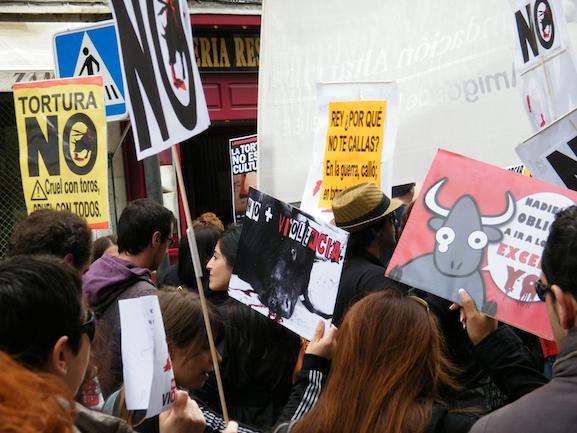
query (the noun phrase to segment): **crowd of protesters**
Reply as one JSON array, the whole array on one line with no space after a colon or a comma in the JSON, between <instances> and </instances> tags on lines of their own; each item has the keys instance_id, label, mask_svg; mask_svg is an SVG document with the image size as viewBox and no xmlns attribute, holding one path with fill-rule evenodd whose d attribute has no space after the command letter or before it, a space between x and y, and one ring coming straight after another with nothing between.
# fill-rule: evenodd
<instances>
[{"instance_id":1,"label":"crowd of protesters","mask_svg":"<svg viewBox=\"0 0 577 433\"><path fill-rule=\"evenodd\" d=\"M94 241L85 220L71 213L46 209L36 211L16 225L0 268L0 432L228 432L361 433L574 432L577 418L573 397L577 399L577 206L559 211L552 225L542 254L542 272L536 287L540 299L546 303L558 353L550 373L551 354L538 339L481 314L464 287L458 305L384 277L385 268L413 205L414 183L400 187L392 199L372 184L359 184L340 192L333 201L334 224L350 233L333 319L334 326L326 330L321 322L310 343L228 296L227 291L235 263L242 227L234 224L226 228L214 213L202 214L193 224L204 276L196 279L186 233L180 237L178 263L155 275L174 239L175 219L171 211L147 198L129 203L119 218L116 235ZM143 411L127 411L124 390L118 301L148 295L158 296L177 388L174 408L148 419ZM208 311L230 417L236 421L224 424L198 290L199 283L208 300Z\"/></svg>"}]
</instances>

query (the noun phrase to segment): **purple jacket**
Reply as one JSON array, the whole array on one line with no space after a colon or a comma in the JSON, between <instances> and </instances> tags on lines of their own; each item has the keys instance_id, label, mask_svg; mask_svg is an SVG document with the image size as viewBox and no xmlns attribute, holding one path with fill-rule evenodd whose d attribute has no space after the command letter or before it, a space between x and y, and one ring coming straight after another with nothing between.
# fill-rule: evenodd
<instances>
[{"instance_id":1,"label":"purple jacket","mask_svg":"<svg viewBox=\"0 0 577 433\"><path fill-rule=\"evenodd\" d=\"M96 360L99 371L98 376L105 399L122 384L122 368L120 324L118 300L134 298L153 294L157 291L150 278L150 271L139 267L128 261L115 257L105 255L93 263L88 271L83 277L83 295L89 305L93 310L98 320L97 336L93 345L94 360Z\"/></svg>"}]
</instances>

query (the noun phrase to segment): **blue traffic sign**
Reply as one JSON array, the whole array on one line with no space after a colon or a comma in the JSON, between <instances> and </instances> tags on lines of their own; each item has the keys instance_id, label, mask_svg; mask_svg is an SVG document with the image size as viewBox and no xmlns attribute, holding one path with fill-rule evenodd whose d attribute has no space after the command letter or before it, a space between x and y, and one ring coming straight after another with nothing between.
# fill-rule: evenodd
<instances>
[{"instance_id":1,"label":"blue traffic sign","mask_svg":"<svg viewBox=\"0 0 577 433\"><path fill-rule=\"evenodd\" d=\"M56 77L65 78L80 76L103 75L103 80L107 120L119 120L127 117L124 87L123 82L123 71L118 49L116 32L113 21L106 21L91 26L54 34L54 51L56 67Z\"/></svg>"}]
</instances>

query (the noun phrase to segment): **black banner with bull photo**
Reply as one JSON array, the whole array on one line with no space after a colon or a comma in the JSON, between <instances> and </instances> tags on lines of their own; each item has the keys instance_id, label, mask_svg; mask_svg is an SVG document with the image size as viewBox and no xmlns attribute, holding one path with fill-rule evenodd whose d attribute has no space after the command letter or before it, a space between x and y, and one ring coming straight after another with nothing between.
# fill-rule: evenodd
<instances>
[{"instance_id":1,"label":"black banner with bull photo","mask_svg":"<svg viewBox=\"0 0 577 433\"><path fill-rule=\"evenodd\" d=\"M229 295L296 333L310 340L320 319L330 324L335 304L349 233L315 218L297 208L282 202L257 190L250 188L236 262L229 288Z\"/></svg>"}]
</instances>

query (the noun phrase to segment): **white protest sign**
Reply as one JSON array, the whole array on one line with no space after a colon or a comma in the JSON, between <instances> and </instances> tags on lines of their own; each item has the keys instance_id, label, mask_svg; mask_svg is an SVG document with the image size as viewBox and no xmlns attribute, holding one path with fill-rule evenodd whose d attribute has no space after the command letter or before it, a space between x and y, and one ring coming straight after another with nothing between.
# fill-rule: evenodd
<instances>
[{"instance_id":1,"label":"white protest sign","mask_svg":"<svg viewBox=\"0 0 577 433\"><path fill-rule=\"evenodd\" d=\"M326 221L332 219L331 201L338 192L357 183L370 182L375 184L390 196L393 167L392 161L394 153L398 123L398 90L395 83L329 83L317 85L317 116L318 122L315 134L312 163L309 169L301 204L303 210Z\"/></svg>"},{"instance_id":2,"label":"white protest sign","mask_svg":"<svg viewBox=\"0 0 577 433\"><path fill-rule=\"evenodd\" d=\"M136 153L139 160L152 155L194 136L206 129L210 123L204 94L193 52L191 27L187 2L183 0L175 0L171 2L147 1L143 0L128 2L121 0L111 0L124 71L124 87L127 91L130 117L135 134Z\"/></svg>"},{"instance_id":3,"label":"white protest sign","mask_svg":"<svg viewBox=\"0 0 577 433\"><path fill-rule=\"evenodd\" d=\"M333 316L348 239L347 232L312 216L292 206L251 188L249 194L238 248L237 257L229 285L229 296L249 306L254 310L309 340L314 336L319 320L323 320L328 327Z\"/></svg>"},{"instance_id":4,"label":"white protest sign","mask_svg":"<svg viewBox=\"0 0 577 433\"><path fill-rule=\"evenodd\" d=\"M510 0L512 11L511 15L514 27L515 49L515 69L518 76L518 87L524 107L534 131L537 131L577 106L577 70L574 57L571 51L567 26L560 0Z\"/></svg>"},{"instance_id":5,"label":"white protest sign","mask_svg":"<svg viewBox=\"0 0 577 433\"><path fill-rule=\"evenodd\" d=\"M146 296L138 298L119 300L119 308L121 328L121 344L126 405L128 410L147 410L146 414L147 418L154 416L172 407L175 401L176 387L172 365L168 350L162 317L157 296Z\"/></svg>"},{"instance_id":6,"label":"white protest sign","mask_svg":"<svg viewBox=\"0 0 577 433\"><path fill-rule=\"evenodd\" d=\"M573 110L534 135L516 147L516 151L533 176L569 189L577 190L577 110Z\"/></svg>"}]
</instances>

